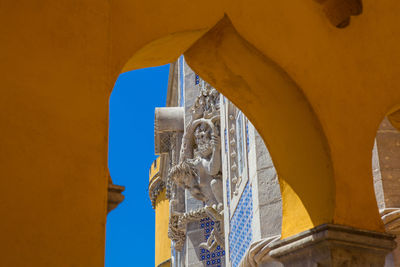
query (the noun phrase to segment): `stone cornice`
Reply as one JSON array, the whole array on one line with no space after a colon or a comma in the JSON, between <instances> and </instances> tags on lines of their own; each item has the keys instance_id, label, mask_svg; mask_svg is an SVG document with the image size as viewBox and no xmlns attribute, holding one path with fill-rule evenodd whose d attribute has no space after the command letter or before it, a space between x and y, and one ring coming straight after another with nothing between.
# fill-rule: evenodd
<instances>
[{"instance_id":1,"label":"stone cornice","mask_svg":"<svg viewBox=\"0 0 400 267\"><path fill-rule=\"evenodd\" d=\"M122 195L122 193L125 189L125 187L123 186L116 185L112 183L109 183L108 188L108 202L107 211L108 213L112 210L116 208L124 199L124 195Z\"/></svg>"}]
</instances>

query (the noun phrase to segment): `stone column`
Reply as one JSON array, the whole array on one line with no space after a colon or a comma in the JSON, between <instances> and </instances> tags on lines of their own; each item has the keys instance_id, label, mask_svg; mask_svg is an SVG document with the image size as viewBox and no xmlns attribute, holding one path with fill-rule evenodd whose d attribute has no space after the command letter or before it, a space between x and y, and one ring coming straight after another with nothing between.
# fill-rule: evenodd
<instances>
[{"instance_id":1,"label":"stone column","mask_svg":"<svg viewBox=\"0 0 400 267\"><path fill-rule=\"evenodd\" d=\"M297 267L315 267L370 266L376 267L385 265L385 258L387 254L395 248L396 244L394 241L395 236L389 234L357 229L339 225L325 224L285 239L273 243L270 248L269 256L281 262L284 266Z\"/></svg>"}]
</instances>

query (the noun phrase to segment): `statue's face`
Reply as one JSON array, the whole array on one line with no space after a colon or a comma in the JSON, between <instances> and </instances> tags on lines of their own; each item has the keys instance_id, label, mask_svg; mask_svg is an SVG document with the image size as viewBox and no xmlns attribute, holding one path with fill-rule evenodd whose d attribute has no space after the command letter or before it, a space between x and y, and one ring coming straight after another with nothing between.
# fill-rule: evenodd
<instances>
[{"instance_id":1,"label":"statue's face","mask_svg":"<svg viewBox=\"0 0 400 267\"><path fill-rule=\"evenodd\" d=\"M197 146L197 150L200 154L203 157L207 157L212 154L211 137L211 132L210 128L203 125L199 125L201 126L198 126L195 132L195 141Z\"/></svg>"}]
</instances>

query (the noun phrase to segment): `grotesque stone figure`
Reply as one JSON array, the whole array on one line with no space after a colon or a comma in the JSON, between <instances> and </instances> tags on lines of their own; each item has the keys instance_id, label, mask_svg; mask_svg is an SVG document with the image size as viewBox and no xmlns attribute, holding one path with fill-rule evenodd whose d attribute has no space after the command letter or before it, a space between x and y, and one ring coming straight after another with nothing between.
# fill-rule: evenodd
<instances>
[{"instance_id":1,"label":"grotesque stone figure","mask_svg":"<svg viewBox=\"0 0 400 267\"><path fill-rule=\"evenodd\" d=\"M205 206L203 208L185 213L174 211L173 207L176 202L173 196L170 203L171 204L169 235L175 244L175 248L179 250L183 247L183 242L186 230L186 224L206 217L210 217L219 225L214 228L206 242L199 245L209 251L213 250L218 246L224 247L223 228L223 199L221 165L220 121L219 94L215 89L206 84L201 90L192 107L190 119L186 124L182 140L182 144L179 158L179 162L170 169L168 180L172 183L188 190L194 198L203 201Z\"/></svg>"},{"instance_id":2,"label":"grotesque stone figure","mask_svg":"<svg viewBox=\"0 0 400 267\"><path fill-rule=\"evenodd\" d=\"M222 209L222 192L221 169L221 158L219 130L219 122L220 118L219 109L219 93L213 88L206 86L196 100L192 109L192 117L185 129L179 163L171 169L170 174L171 179L181 186L189 190L193 197L202 201L209 206L214 206L218 209Z\"/></svg>"},{"instance_id":3,"label":"grotesque stone figure","mask_svg":"<svg viewBox=\"0 0 400 267\"><path fill-rule=\"evenodd\" d=\"M208 204L220 204L223 202L222 195L222 186L220 170L221 172L221 154L220 147L221 149L220 139L218 135L212 133L210 127L206 124L202 123L195 129L195 142L196 146L194 155L195 155L194 159L192 163L199 175L199 184L202 192L204 192L210 203Z\"/></svg>"}]
</instances>

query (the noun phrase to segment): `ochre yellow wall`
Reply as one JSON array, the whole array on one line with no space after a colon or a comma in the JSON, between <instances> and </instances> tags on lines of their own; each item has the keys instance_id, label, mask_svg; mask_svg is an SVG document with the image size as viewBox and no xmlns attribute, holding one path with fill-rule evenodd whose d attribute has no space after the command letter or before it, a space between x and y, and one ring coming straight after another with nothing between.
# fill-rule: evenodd
<instances>
[{"instance_id":1,"label":"ochre yellow wall","mask_svg":"<svg viewBox=\"0 0 400 267\"><path fill-rule=\"evenodd\" d=\"M166 189L164 189L157 198L155 208L155 215L156 219L155 226L156 224L155 235L155 265L156 267L163 262L171 258L171 241L168 237L169 210L169 202L166 196Z\"/></svg>"},{"instance_id":2,"label":"ochre yellow wall","mask_svg":"<svg viewBox=\"0 0 400 267\"><path fill-rule=\"evenodd\" d=\"M104 266L105 230L106 221L108 172L107 166L108 100L114 81L110 77L108 49L110 37L107 32L109 17L109 6L107 1L41 1L2 2L0 10L0 58L1 95L0 100L0 159L1 181L0 209L2 214L0 221L1 250L0 265L18 267L61 266Z\"/></svg>"},{"instance_id":3,"label":"ochre yellow wall","mask_svg":"<svg viewBox=\"0 0 400 267\"><path fill-rule=\"evenodd\" d=\"M155 211L155 266L158 267L161 263L163 267L164 266L169 266L171 263L163 263L166 261L171 259L171 241L168 237L169 213L169 201L166 197L166 191L165 187L158 195L156 199L154 207ZM160 183L160 179L162 179L160 171L161 157L158 157L152 164L150 168L149 175L149 190L150 196L153 189L151 185L156 185Z\"/></svg>"},{"instance_id":4,"label":"ochre yellow wall","mask_svg":"<svg viewBox=\"0 0 400 267\"><path fill-rule=\"evenodd\" d=\"M149 172L149 183L151 183L155 181L155 179L161 177L159 176L160 166L160 157L158 157L151 165Z\"/></svg>"},{"instance_id":5,"label":"ochre yellow wall","mask_svg":"<svg viewBox=\"0 0 400 267\"><path fill-rule=\"evenodd\" d=\"M371 153L377 128L385 115L400 103L399 49L400 37L399 17L400 0L364 1L364 13L354 18L346 29L337 29L330 24L318 2L313 0L273 1L247 0L177 0L165 1L113 0L73 0L40 0L2 1L0 12L0 67L1 83L0 112L0 163L3 191L0 197L2 216L0 223L2 241L0 245L1 266L103 266L107 192L107 172L108 98L119 72L168 63L184 53L193 69L237 104L254 123L270 149L283 190L283 237L288 236L322 223L332 222L366 229L383 231L373 191L371 164ZM133 85L132 90L144 90ZM196 57L196 50L203 57Z\"/></svg>"},{"instance_id":6,"label":"ochre yellow wall","mask_svg":"<svg viewBox=\"0 0 400 267\"><path fill-rule=\"evenodd\" d=\"M171 261L170 260L165 262L164 262L157 266L158 267L170 267L171 265Z\"/></svg>"}]
</instances>

